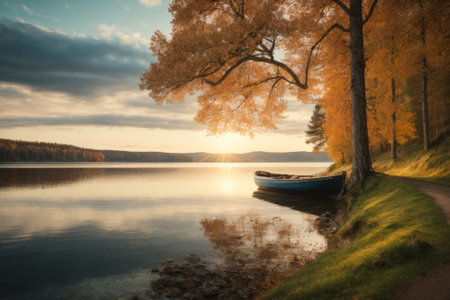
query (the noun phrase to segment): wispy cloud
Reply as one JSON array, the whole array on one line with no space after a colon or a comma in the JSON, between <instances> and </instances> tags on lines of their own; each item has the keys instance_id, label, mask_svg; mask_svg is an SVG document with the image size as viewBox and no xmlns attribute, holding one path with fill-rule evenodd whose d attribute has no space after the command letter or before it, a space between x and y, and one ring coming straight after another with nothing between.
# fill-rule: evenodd
<instances>
[{"instance_id":1,"label":"wispy cloud","mask_svg":"<svg viewBox=\"0 0 450 300\"><path fill-rule=\"evenodd\" d=\"M138 47L143 46L141 47L146 48L148 42L146 38L144 38L140 32L135 32L128 34L120 30L117 25L100 24L96 27L100 30L100 38L107 40L112 40L116 39L127 45L132 45Z\"/></svg>"},{"instance_id":2,"label":"wispy cloud","mask_svg":"<svg viewBox=\"0 0 450 300\"><path fill-rule=\"evenodd\" d=\"M25 5L22 5L22 7L29 15L33 15L34 13L32 10Z\"/></svg>"},{"instance_id":3,"label":"wispy cloud","mask_svg":"<svg viewBox=\"0 0 450 300\"><path fill-rule=\"evenodd\" d=\"M139 0L139 2L145 6L150 7L152 7L157 6L161 4L161 0Z\"/></svg>"},{"instance_id":4,"label":"wispy cloud","mask_svg":"<svg viewBox=\"0 0 450 300\"><path fill-rule=\"evenodd\" d=\"M27 85L38 90L51 90L85 97L108 93L112 90L138 90L138 76L145 70L152 58L147 49L133 45L124 42L125 38L120 39L105 39L70 35L25 23L1 19L0 26L0 81ZM136 40L141 37L135 35Z\"/></svg>"},{"instance_id":5,"label":"wispy cloud","mask_svg":"<svg viewBox=\"0 0 450 300\"><path fill-rule=\"evenodd\" d=\"M195 124L193 120L175 119L152 117L145 115L127 115L113 114L101 115L70 116L58 117L8 117L0 117L0 128L26 127L33 126L45 126L84 125L104 126L115 127L131 127L153 129L186 130L202 130L201 126Z\"/></svg>"}]
</instances>

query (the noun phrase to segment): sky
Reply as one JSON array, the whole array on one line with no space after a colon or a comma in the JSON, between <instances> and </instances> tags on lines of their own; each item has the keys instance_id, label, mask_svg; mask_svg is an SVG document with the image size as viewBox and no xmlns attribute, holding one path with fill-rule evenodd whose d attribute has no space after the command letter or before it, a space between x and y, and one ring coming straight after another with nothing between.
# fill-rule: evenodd
<instances>
[{"instance_id":1,"label":"sky","mask_svg":"<svg viewBox=\"0 0 450 300\"><path fill-rule=\"evenodd\" d=\"M0 138L70 144L86 148L140 151L238 153L257 151L287 152L292 151L309 151L313 148L305 143L305 132L314 106L302 104L292 97L287 96L288 105L287 118L279 122L277 130L257 130L253 138L231 133L215 136L208 135L206 127L194 123L194 117L199 107L194 96L183 104L156 105L146 92L139 90L139 77L154 59L148 47L153 32L158 29L169 36L171 29L171 16L168 10L169 0L23 0L9 1L0 0Z\"/></svg>"}]
</instances>

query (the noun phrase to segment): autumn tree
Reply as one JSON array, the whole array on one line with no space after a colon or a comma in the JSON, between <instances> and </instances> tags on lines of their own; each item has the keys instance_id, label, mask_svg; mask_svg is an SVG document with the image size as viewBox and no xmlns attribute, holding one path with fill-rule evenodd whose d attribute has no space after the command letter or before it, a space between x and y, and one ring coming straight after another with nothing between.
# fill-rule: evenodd
<instances>
[{"instance_id":1,"label":"autumn tree","mask_svg":"<svg viewBox=\"0 0 450 300\"><path fill-rule=\"evenodd\" d=\"M169 5L173 18L171 39L156 31L152 38L151 49L157 60L141 77L141 89L149 90L149 94L158 104L183 102L186 95L197 93L200 107L196 117L197 122L208 125L210 132L214 133L229 130L252 134L252 127L276 128L275 123L282 117L287 104L281 97L287 93L298 94L298 90L306 89L315 82L310 76L316 66L313 60L318 56L321 43L330 33L338 31L349 37L350 52L351 98L353 182L362 182L371 173L371 162L368 144L365 85L363 25L367 22L374 10L377 0L365 3L364 18L362 0L350 0L348 5L339 0L300 1L294 2L286 0L248 1L176 0Z\"/></svg>"},{"instance_id":2,"label":"autumn tree","mask_svg":"<svg viewBox=\"0 0 450 300\"><path fill-rule=\"evenodd\" d=\"M430 75L431 71L442 63L447 65L446 69L448 70L448 65L449 60L448 51L448 38L450 5L448 1L432 0L427 1L417 0L412 3L416 4L414 16L411 23L416 34L414 51L416 55L415 59L421 63L415 64L420 67L421 79L422 115L423 142L425 153L429 148L430 133L429 124L429 117ZM447 81L448 79L448 71L447 72Z\"/></svg>"},{"instance_id":3,"label":"autumn tree","mask_svg":"<svg viewBox=\"0 0 450 300\"><path fill-rule=\"evenodd\" d=\"M410 20L410 1L404 0L391 1L381 0L378 4L377 10L372 17L371 21L366 28L368 35L366 47L368 56L367 67L367 86L369 98L368 108L369 116L368 120L370 143L373 146L379 145L380 149L384 151L385 145L391 144L391 158L397 158L397 145L405 142L409 139L415 137L414 121L415 117L410 108L410 99L405 94L403 90L408 78L414 74L414 68L408 67L411 63L405 50L409 45L408 28Z\"/></svg>"},{"instance_id":4,"label":"autumn tree","mask_svg":"<svg viewBox=\"0 0 450 300\"><path fill-rule=\"evenodd\" d=\"M430 140L432 132L437 136L448 131L448 118L450 114L448 100L449 94L448 83L449 73L448 69L449 61L448 49L449 39L448 33L450 29L449 25L450 5L448 1L436 0L417 0L411 1L403 0L391 1L383 0L377 10L383 15L374 15L371 25L378 23L377 19L384 19L389 29L400 26L400 31L393 36L396 44L395 73L403 81L404 91L412 100L411 104L417 113L417 132L421 135L425 152L430 148ZM377 43L380 44L380 38Z\"/></svg>"},{"instance_id":5,"label":"autumn tree","mask_svg":"<svg viewBox=\"0 0 450 300\"><path fill-rule=\"evenodd\" d=\"M308 137L306 141L307 144L313 144L313 152L317 153L320 150L324 148L327 140L324 130L323 126L325 119L325 115L322 110L320 105L316 104L310 121L308 125L308 130L304 131Z\"/></svg>"}]
</instances>

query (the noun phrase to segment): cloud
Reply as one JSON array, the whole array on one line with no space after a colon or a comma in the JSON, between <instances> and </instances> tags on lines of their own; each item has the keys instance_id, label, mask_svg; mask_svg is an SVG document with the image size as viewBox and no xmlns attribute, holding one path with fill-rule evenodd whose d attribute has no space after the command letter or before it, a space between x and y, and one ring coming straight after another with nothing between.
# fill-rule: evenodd
<instances>
[{"instance_id":1,"label":"cloud","mask_svg":"<svg viewBox=\"0 0 450 300\"><path fill-rule=\"evenodd\" d=\"M129 34L123 32L115 25L100 24L96 27L101 31L100 37L107 40L110 39L116 39L120 40L123 44L138 46L147 47L148 41L144 38L140 32L136 32Z\"/></svg>"},{"instance_id":2,"label":"cloud","mask_svg":"<svg viewBox=\"0 0 450 300\"><path fill-rule=\"evenodd\" d=\"M161 4L161 0L139 0L139 2L145 6L150 7L152 7L157 6Z\"/></svg>"},{"instance_id":3,"label":"cloud","mask_svg":"<svg viewBox=\"0 0 450 300\"><path fill-rule=\"evenodd\" d=\"M68 125L72 126L83 125L122 127L129 127L153 129L186 130L202 130L201 126L195 124L193 120L178 119L170 118L162 118L145 115L129 115L111 114L103 115L98 115L69 116L59 117L48 117L44 116L40 117L0 117L0 128L24 127L35 126L63 126Z\"/></svg>"},{"instance_id":4,"label":"cloud","mask_svg":"<svg viewBox=\"0 0 450 300\"><path fill-rule=\"evenodd\" d=\"M199 108L197 102L193 99L191 99L185 103L179 104L156 105L150 97L144 96L146 97L137 98L125 101L124 105L125 103L128 108L136 108L169 112L183 113L191 115L193 117Z\"/></svg>"},{"instance_id":5,"label":"cloud","mask_svg":"<svg viewBox=\"0 0 450 300\"><path fill-rule=\"evenodd\" d=\"M34 13L32 10L25 5L22 5L22 7L29 15L33 15Z\"/></svg>"},{"instance_id":6,"label":"cloud","mask_svg":"<svg viewBox=\"0 0 450 300\"><path fill-rule=\"evenodd\" d=\"M138 90L139 75L145 70L152 58L148 50L141 46L132 43L132 39L125 43L125 35L120 39L108 39L80 36L73 36L30 24L1 19L0 26L0 81L26 85L40 91L44 90L55 91L81 97L95 96L107 94L114 90ZM134 35L135 40L140 39L140 36Z\"/></svg>"}]
</instances>

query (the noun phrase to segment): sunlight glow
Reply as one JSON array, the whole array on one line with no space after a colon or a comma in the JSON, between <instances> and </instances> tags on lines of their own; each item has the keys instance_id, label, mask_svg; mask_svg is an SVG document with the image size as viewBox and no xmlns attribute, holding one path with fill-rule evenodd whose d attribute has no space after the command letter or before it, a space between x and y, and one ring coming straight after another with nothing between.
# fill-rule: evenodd
<instances>
[{"instance_id":1,"label":"sunlight glow","mask_svg":"<svg viewBox=\"0 0 450 300\"><path fill-rule=\"evenodd\" d=\"M234 153L239 152L239 149L251 138L247 136L243 136L235 133L226 133L224 134L219 136L213 137L216 150L219 153Z\"/></svg>"},{"instance_id":2,"label":"sunlight glow","mask_svg":"<svg viewBox=\"0 0 450 300\"><path fill-rule=\"evenodd\" d=\"M224 178L219 183L220 187L220 191L224 194L232 194L235 189L235 183L232 179Z\"/></svg>"}]
</instances>

